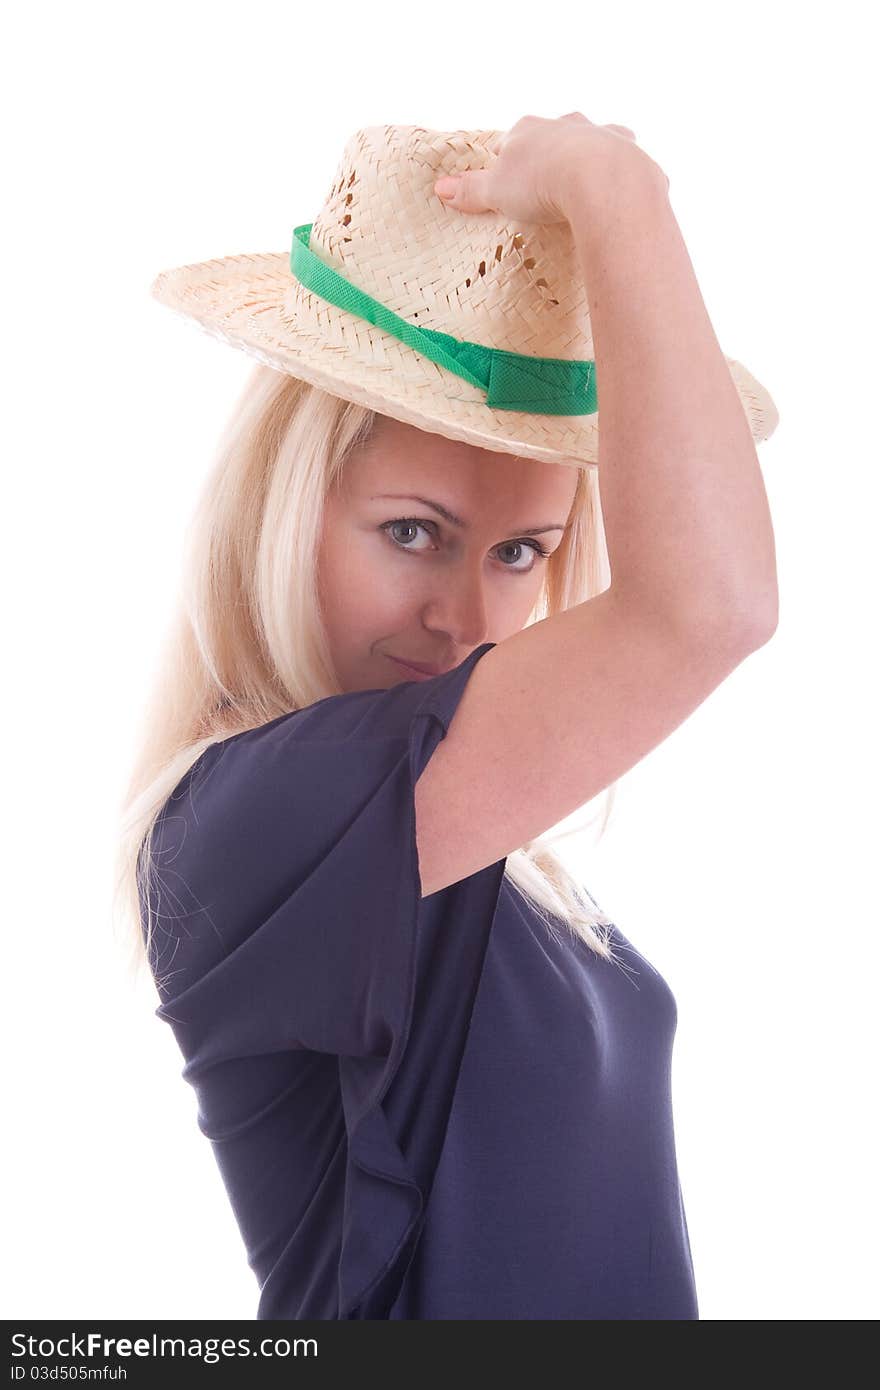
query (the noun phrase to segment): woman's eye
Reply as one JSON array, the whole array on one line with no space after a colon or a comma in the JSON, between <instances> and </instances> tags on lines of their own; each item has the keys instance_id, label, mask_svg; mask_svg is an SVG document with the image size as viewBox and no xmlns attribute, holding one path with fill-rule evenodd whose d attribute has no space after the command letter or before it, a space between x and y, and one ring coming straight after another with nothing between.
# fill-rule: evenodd
<instances>
[{"instance_id":1,"label":"woman's eye","mask_svg":"<svg viewBox=\"0 0 880 1390\"><path fill-rule=\"evenodd\" d=\"M428 532L428 528L425 524L413 519L398 519L384 524L381 529L389 534L392 540L400 549L415 550L414 546L406 542L397 539L391 534L395 527L411 533L420 530Z\"/></svg>"},{"instance_id":2,"label":"woman's eye","mask_svg":"<svg viewBox=\"0 0 880 1390\"><path fill-rule=\"evenodd\" d=\"M407 540L398 538L401 532L410 532L410 538L415 539L413 534L421 530L430 535L434 535L433 524L426 523L413 518L401 518L385 523L379 528L387 533L395 546L399 549L415 553L421 553L430 548L425 546L416 547ZM502 544L496 548L500 554L513 550L529 559L528 566L518 565L502 560L502 565L513 573L526 574L532 571L539 557L547 559L550 554L537 541L525 540L514 540ZM398 536L393 535L398 530Z\"/></svg>"}]
</instances>

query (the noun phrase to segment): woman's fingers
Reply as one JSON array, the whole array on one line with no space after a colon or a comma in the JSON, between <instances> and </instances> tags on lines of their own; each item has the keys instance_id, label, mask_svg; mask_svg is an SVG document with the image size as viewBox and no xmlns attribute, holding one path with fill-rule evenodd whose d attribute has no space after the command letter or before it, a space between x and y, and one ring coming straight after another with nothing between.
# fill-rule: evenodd
<instances>
[{"instance_id":1,"label":"woman's fingers","mask_svg":"<svg viewBox=\"0 0 880 1390\"><path fill-rule=\"evenodd\" d=\"M445 204L459 211L474 214L493 210L489 194L489 169L468 171L455 175L446 175L435 181L434 190Z\"/></svg>"},{"instance_id":2,"label":"woman's fingers","mask_svg":"<svg viewBox=\"0 0 880 1390\"><path fill-rule=\"evenodd\" d=\"M624 125L613 123L607 123L604 128L612 130L634 140L636 139L635 133L629 128ZM595 124L580 111L572 111L559 118L565 120L574 120L583 122L589 125Z\"/></svg>"},{"instance_id":3,"label":"woman's fingers","mask_svg":"<svg viewBox=\"0 0 880 1390\"><path fill-rule=\"evenodd\" d=\"M613 178L618 160L632 161L634 152L624 156L619 141L636 144L634 131L622 124L599 126L577 110L553 120L527 114L507 131L496 135L489 167L470 169L436 178L433 193L445 206L465 214L497 213L516 222L556 223L566 221L570 186L574 173L597 199L603 198L601 180Z\"/></svg>"}]
</instances>

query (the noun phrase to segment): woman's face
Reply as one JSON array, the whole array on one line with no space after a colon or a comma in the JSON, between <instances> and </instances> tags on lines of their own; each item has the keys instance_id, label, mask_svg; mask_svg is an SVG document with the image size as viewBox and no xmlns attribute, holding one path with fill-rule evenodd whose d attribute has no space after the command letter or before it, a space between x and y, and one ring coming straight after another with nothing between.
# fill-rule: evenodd
<instances>
[{"instance_id":1,"label":"woman's face","mask_svg":"<svg viewBox=\"0 0 880 1390\"><path fill-rule=\"evenodd\" d=\"M482 642L498 642L523 628L539 598L547 564L537 547L552 553L562 542L577 487L577 469L513 456L454 441L381 415L370 441L350 456L339 486L326 498L318 568L319 589L333 662L342 691L387 688L403 681L425 679L393 658L429 666L433 675L459 665ZM459 520L442 516L429 501Z\"/></svg>"}]
</instances>

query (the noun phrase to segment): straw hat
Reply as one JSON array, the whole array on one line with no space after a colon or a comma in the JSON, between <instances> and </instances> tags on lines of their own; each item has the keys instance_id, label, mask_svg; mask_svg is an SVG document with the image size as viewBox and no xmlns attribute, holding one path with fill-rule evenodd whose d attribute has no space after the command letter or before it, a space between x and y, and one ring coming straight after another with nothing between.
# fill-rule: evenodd
<instances>
[{"instance_id":1,"label":"straw hat","mask_svg":"<svg viewBox=\"0 0 880 1390\"><path fill-rule=\"evenodd\" d=\"M597 387L589 309L577 248L569 224L515 224L498 213L466 214L444 205L432 189L439 176L488 166L498 152L502 131L435 131L419 127L386 125L361 129L347 142L325 201L314 222L296 226L289 251L231 256L167 270L158 275L150 291L159 301L222 340L277 369L421 429L482 447L551 462L594 466L598 460ZM770 395L741 363L726 357L756 443L769 437L779 420Z\"/></svg>"}]
</instances>

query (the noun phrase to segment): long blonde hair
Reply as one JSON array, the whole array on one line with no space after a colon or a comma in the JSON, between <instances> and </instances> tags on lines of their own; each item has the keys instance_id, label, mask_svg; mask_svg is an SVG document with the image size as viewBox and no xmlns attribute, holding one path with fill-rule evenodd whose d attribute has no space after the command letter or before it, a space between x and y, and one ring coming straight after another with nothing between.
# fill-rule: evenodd
<instances>
[{"instance_id":1,"label":"long blonde hair","mask_svg":"<svg viewBox=\"0 0 880 1390\"><path fill-rule=\"evenodd\" d=\"M123 802L113 895L113 917L122 924L136 974L147 960L152 933L150 836L163 806L182 778L210 745L340 692L321 620L316 575L324 498L355 448L370 436L377 414L268 366L256 366L230 418L191 521L183 563L181 593L144 715L138 752ZM550 838L533 840L508 856L505 875L555 934L559 922L599 955L613 960L607 929L612 924L549 848ZM570 527L548 562L545 585L527 626L600 593L607 563L594 470L580 471ZM604 835L617 783L605 792Z\"/></svg>"}]
</instances>

